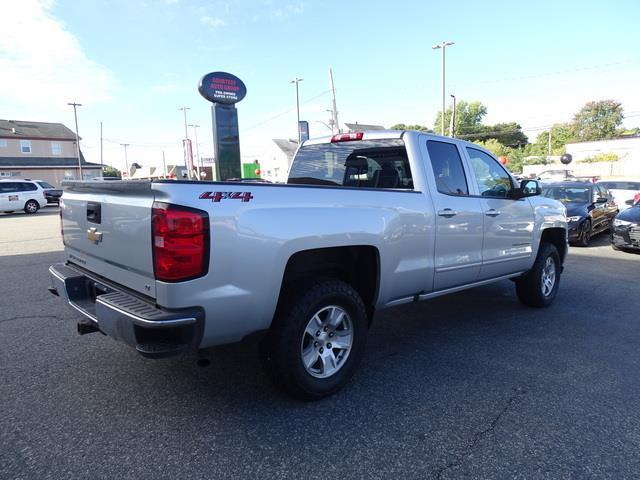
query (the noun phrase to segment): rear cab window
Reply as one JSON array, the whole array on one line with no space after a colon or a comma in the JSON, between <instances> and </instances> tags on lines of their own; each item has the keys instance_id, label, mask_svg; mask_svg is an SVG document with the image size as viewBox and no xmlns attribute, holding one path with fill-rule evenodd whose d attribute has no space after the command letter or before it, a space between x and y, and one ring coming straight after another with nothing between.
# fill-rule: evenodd
<instances>
[{"instance_id":1,"label":"rear cab window","mask_svg":"<svg viewBox=\"0 0 640 480\"><path fill-rule=\"evenodd\" d=\"M400 139L381 139L377 140L359 140L307 145L303 146L298 150L289 174L288 184L317 185L334 186L356 188L413 190L413 179L404 142Z\"/></svg>"}]
</instances>

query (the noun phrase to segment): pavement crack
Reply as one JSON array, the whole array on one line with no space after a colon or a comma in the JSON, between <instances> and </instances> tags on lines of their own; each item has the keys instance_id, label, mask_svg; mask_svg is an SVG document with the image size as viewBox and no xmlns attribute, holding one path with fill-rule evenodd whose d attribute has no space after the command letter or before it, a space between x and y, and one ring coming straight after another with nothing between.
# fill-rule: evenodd
<instances>
[{"instance_id":1,"label":"pavement crack","mask_svg":"<svg viewBox=\"0 0 640 480\"><path fill-rule=\"evenodd\" d=\"M0 319L0 323L24 319L58 319L58 315L25 315L21 316L16 316L4 319Z\"/></svg>"},{"instance_id":2,"label":"pavement crack","mask_svg":"<svg viewBox=\"0 0 640 480\"><path fill-rule=\"evenodd\" d=\"M527 393L526 389L517 387L514 392L505 403L501 410L496 414L486 427L481 430L476 432L466 446L464 447L463 451L458 454L455 459L451 461L436 471L436 478L440 480L447 471L459 466L461 466L465 459L471 455L483 437L493 431L502 418L516 402L520 398Z\"/></svg>"}]
</instances>

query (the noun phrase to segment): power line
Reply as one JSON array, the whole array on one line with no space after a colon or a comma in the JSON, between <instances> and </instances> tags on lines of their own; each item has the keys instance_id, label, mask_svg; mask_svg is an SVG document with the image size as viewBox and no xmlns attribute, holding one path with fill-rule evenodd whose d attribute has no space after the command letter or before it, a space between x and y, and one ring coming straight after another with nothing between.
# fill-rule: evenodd
<instances>
[{"instance_id":1,"label":"power line","mask_svg":"<svg viewBox=\"0 0 640 480\"><path fill-rule=\"evenodd\" d=\"M473 84L473 85L497 83L518 80L537 78L562 74L565 73L570 73L591 70L601 70L605 67L615 66L624 64L633 63L640 61L640 57L631 59L603 64L587 66L548 72L546 72L528 75L501 78L482 81L478 81L458 83L455 84L456 87Z\"/></svg>"},{"instance_id":2,"label":"power line","mask_svg":"<svg viewBox=\"0 0 640 480\"><path fill-rule=\"evenodd\" d=\"M285 110L280 112L277 114L264 120L252 125L242 130L244 131L248 131L258 127L276 119L293 111L297 107L290 107ZM309 103L331 92L327 90L301 103L304 105Z\"/></svg>"}]
</instances>

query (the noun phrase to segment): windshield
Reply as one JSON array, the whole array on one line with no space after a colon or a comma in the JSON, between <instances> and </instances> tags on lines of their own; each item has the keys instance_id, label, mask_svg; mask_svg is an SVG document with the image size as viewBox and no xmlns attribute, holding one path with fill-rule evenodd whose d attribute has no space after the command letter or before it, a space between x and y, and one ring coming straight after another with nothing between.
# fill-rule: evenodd
<instances>
[{"instance_id":1,"label":"windshield","mask_svg":"<svg viewBox=\"0 0 640 480\"><path fill-rule=\"evenodd\" d=\"M591 189L588 187L552 186L554 187L543 187L542 195L559 201L563 203L589 203L591 198Z\"/></svg>"}]
</instances>

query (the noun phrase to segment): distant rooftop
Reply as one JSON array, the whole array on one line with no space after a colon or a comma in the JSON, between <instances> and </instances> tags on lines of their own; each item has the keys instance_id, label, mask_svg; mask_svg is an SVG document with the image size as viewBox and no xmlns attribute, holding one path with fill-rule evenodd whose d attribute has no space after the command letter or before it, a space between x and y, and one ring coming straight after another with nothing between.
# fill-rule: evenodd
<instances>
[{"instance_id":1,"label":"distant rooftop","mask_svg":"<svg viewBox=\"0 0 640 480\"><path fill-rule=\"evenodd\" d=\"M295 141L284 139L272 139L275 144L284 152L290 162L292 160L298 147L298 143Z\"/></svg>"},{"instance_id":2,"label":"distant rooftop","mask_svg":"<svg viewBox=\"0 0 640 480\"><path fill-rule=\"evenodd\" d=\"M41 138L50 139L75 140L75 133L61 123L35 122L31 121L9 120L4 120L0 119L0 137L5 138Z\"/></svg>"},{"instance_id":3,"label":"distant rooftop","mask_svg":"<svg viewBox=\"0 0 640 480\"><path fill-rule=\"evenodd\" d=\"M345 124L349 130L354 131L377 130L385 130L385 127L379 125L363 124L357 122L355 123L345 123Z\"/></svg>"}]
</instances>

